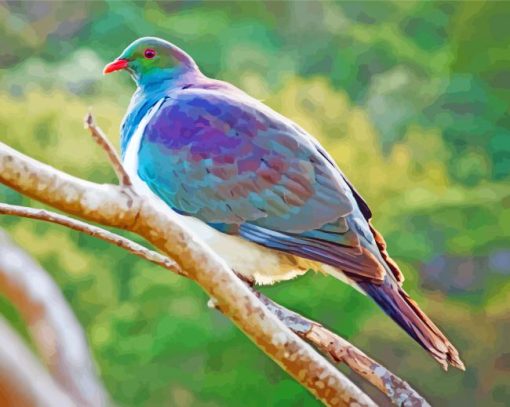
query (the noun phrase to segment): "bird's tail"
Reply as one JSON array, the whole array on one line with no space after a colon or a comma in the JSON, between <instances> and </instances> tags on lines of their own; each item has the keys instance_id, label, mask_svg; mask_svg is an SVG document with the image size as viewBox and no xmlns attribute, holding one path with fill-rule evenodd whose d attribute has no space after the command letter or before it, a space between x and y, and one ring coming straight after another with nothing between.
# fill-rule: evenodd
<instances>
[{"instance_id":1,"label":"bird's tail","mask_svg":"<svg viewBox=\"0 0 510 407\"><path fill-rule=\"evenodd\" d=\"M388 276L386 276L384 283L380 284L367 282L358 282L358 284L380 307L389 316L440 363L446 371L449 364L465 371L465 367L456 349L439 329L425 314L419 307L399 285Z\"/></svg>"}]
</instances>

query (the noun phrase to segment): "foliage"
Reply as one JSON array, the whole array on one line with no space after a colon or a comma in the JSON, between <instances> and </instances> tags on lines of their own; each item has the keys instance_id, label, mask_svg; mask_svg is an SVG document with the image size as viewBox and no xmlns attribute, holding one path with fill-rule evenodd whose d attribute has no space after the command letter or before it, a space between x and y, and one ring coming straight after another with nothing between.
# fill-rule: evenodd
<instances>
[{"instance_id":1,"label":"foliage","mask_svg":"<svg viewBox=\"0 0 510 407\"><path fill-rule=\"evenodd\" d=\"M3 46L0 55L0 116L1 140L67 172L96 181L109 182L115 180L101 152L82 129L81 121L90 105L103 129L114 139L134 85L122 74L104 81L100 74L103 64L115 57L134 37L158 34L187 48L207 74L233 82L306 128L324 144L373 209L376 226L385 234L391 252L405 271L408 289L449 335L464 357L469 371L444 373L367 299L337 281L311 274L297 280L263 289L268 295L342 333L414 385L436 405L504 405L510 397L507 377L510 369L506 337L509 331L510 207L508 188L510 161L509 85L508 80L509 7L499 2L338 2L125 2L6 3L0 6L0 34ZM226 319L206 307L207 298L192 284L106 244L54 226L5 217L0 223L52 273L84 326L103 377L114 399L126 406L262 405L307 406L317 403L244 338ZM0 201L37 205L5 188L0 187ZM13 320L17 318L13 310L0 300L0 310Z\"/></svg>"}]
</instances>

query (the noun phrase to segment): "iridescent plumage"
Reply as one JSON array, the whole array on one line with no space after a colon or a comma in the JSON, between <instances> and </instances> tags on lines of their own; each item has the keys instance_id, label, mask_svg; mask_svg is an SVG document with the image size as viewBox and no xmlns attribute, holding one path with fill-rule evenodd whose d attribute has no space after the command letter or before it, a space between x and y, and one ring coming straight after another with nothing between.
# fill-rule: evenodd
<instances>
[{"instance_id":1,"label":"iridescent plumage","mask_svg":"<svg viewBox=\"0 0 510 407\"><path fill-rule=\"evenodd\" d=\"M342 277L373 298L385 312L446 367L448 363L463 368L457 351L401 288L403 277L397 265L389 258L383 238L370 224L371 213L367 205L349 183L334 161L313 137L294 123L230 84L205 77L191 58L184 51L160 39L147 38L138 40L124 51L120 58L130 71L138 86L123 124L121 144L123 156L139 182L179 214L214 229L221 244L210 244L230 260L229 241L236 245L231 250L255 251L277 258L277 265L262 278L253 268L236 259L230 262L232 267L258 282L272 282L293 277L311 267L321 269L337 277ZM144 60L144 48L157 55L153 62Z\"/></svg>"}]
</instances>

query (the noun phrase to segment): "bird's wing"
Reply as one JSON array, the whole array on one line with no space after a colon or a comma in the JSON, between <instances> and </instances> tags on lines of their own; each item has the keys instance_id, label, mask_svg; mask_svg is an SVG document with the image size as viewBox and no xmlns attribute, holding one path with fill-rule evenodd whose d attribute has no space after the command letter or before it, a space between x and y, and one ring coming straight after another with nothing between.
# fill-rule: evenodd
<instances>
[{"instance_id":1,"label":"bird's wing","mask_svg":"<svg viewBox=\"0 0 510 407\"><path fill-rule=\"evenodd\" d=\"M208 223L220 223L234 226L231 230L252 241L339 267L350 276L373 281L383 281L385 269L374 250L374 238L367 222L359 210L357 199L342 174L329 158L317 149L318 143L295 124L256 101L241 94L207 90L188 89L173 94L164 101L145 128L139 152L139 175L157 195L178 212L196 217Z\"/></svg>"},{"instance_id":2,"label":"bird's wing","mask_svg":"<svg viewBox=\"0 0 510 407\"><path fill-rule=\"evenodd\" d=\"M248 221L254 221L263 226L296 233L320 227L352 212L354 204L348 195L349 189L341 177L322 156L317 153L312 142L294 129L288 121L280 120L271 110L262 111L259 105L246 102L217 91L185 90L166 98L145 128L139 153L140 173L145 181L158 189L161 196L171 207L209 222L242 223Z\"/></svg>"}]
</instances>

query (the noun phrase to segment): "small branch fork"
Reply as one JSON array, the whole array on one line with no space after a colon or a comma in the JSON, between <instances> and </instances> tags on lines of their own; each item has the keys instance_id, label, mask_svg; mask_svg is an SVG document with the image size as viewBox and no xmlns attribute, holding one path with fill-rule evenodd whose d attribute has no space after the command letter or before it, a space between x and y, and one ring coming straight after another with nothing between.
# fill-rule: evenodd
<instances>
[{"instance_id":1,"label":"small branch fork","mask_svg":"<svg viewBox=\"0 0 510 407\"><path fill-rule=\"evenodd\" d=\"M41 164L29 162L28 158L14 156L14 151L0 144L0 181L19 191L63 210L103 224L133 231L148 239L169 256L159 254L125 238L103 229L50 211L0 204L0 214L20 216L59 224L112 243L171 271L197 281L211 296L213 304L231 319L281 366L328 406L347 405L374 406L373 402L337 370L332 370L313 356L305 356L309 351L293 339L284 335L278 338L286 342L283 355L295 354L301 356L283 356L274 350L276 334L272 334L271 344L257 336L265 334L256 330L279 332L277 328L267 321L268 316L272 314L295 334L313 345L336 362L342 362L385 394L397 406L430 406L427 402L404 381L393 374L345 340L319 324L281 306L237 279L238 283L231 282L223 272L224 264L212 260L215 256L179 227L175 219L169 221L166 215L145 207L147 202L129 202L125 205L119 204L114 216L107 217L98 207L94 213L81 201L72 205L65 205L59 200L34 191L34 186L23 184L11 174L21 166L31 173L40 168ZM93 138L105 151L119 179L122 189L114 191L119 197L127 188L129 195L138 198L131 188L131 182L115 150L89 113L86 118L85 123ZM53 177L70 177L53 169L44 168L38 174L40 183L49 190L56 187ZM78 191L88 199L86 194L95 184L89 183L89 190L83 192L78 184L83 180L69 180L74 192ZM243 301L247 315L238 314L233 309ZM175 244L181 244L181 252L168 244L170 234ZM318 368L314 381L304 377ZM205 271L203 276L196 270L199 262ZM10 170L10 175L4 175L3 168ZM257 298L264 307L258 309ZM258 319L266 319L267 326ZM341 383L328 380L328 376Z\"/></svg>"}]
</instances>

